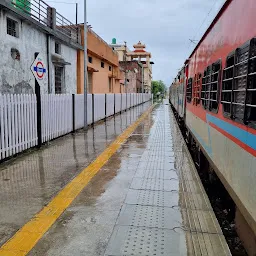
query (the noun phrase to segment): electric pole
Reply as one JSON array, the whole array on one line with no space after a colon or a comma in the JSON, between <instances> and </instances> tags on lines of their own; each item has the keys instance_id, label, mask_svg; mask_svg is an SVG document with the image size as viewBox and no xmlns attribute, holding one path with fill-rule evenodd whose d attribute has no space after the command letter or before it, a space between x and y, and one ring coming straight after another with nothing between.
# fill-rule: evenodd
<instances>
[{"instance_id":1,"label":"electric pole","mask_svg":"<svg viewBox=\"0 0 256 256\"><path fill-rule=\"evenodd\" d=\"M87 15L86 0L84 0L84 130L87 130L88 123L87 122Z\"/></svg>"},{"instance_id":2,"label":"electric pole","mask_svg":"<svg viewBox=\"0 0 256 256\"><path fill-rule=\"evenodd\" d=\"M125 59L125 84L126 98L126 112L127 110L127 105L128 107L127 102L127 42L126 41L124 42L125 46L125 57L124 55Z\"/></svg>"}]
</instances>

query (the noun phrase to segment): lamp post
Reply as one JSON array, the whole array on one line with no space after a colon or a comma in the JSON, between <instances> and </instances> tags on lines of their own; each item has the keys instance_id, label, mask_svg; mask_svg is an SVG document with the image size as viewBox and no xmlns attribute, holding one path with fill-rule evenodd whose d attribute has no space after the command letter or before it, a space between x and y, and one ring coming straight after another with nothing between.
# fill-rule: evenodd
<instances>
[{"instance_id":1,"label":"lamp post","mask_svg":"<svg viewBox=\"0 0 256 256\"><path fill-rule=\"evenodd\" d=\"M141 87L142 93L144 93L144 70L143 63L142 62L138 62L138 63L142 69L142 81L141 79L142 83ZM143 94L142 95L142 102L143 100Z\"/></svg>"},{"instance_id":2,"label":"lamp post","mask_svg":"<svg viewBox=\"0 0 256 256\"><path fill-rule=\"evenodd\" d=\"M84 130L87 130L88 123L87 122L87 13L86 0L84 0Z\"/></svg>"},{"instance_id":3,"label":"lamp post","mask_svg":"<svg viewBox=\"0 0 256 256\"><path fill-rule=\"evenodd\" d=\"M126 41L124 42L125 46L125 83L124 81L126 96L126 110L124 111L127 111L127 57L126 59L127 53L127 42Z\"/></svg>"},{"instance_id":4,"label":"lamp post","mask_svg":"<svg viewBox=\"0 0 256 256\"><path fill-rule=\"evenodd\" d=\"M144 98L144 71L143 62L142 65L142 102L145 103L143 102Z\"/></svg>"}]
</instances>

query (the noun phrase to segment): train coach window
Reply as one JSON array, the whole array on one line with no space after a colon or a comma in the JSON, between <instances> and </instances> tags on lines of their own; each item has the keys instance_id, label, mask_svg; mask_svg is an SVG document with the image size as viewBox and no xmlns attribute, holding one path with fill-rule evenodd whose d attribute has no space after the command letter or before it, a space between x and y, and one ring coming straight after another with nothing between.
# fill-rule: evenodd
<instances>
[{"instance_id":1,"label":"train coach window","mask_svg":"<svg viewBox=\"0 0 256 256\"><path fill-rule=\"evenodd\" d=\"M202 77L201 73L198 73L195 77L193 87L193 105L197 105L200 104L200 98L201 82Z\"/></svg>"},{"instance_id":2,"label":"train coach window","mask_svg":"<svg viewBox=\"0 0 256 256\"><path fill-rule=\"evenodd\" d=\"M250 54L249 56L250 58L248 62L248 75L246 93L245 115L245 122L251 127L255 129L256 129L256 40L254 37L251 41L250 46Z\"/></svg>"},{"instance_id":3,"label":"train coach window","mask_svg":"<svg viewBox=\"0 0 256 256\"><path fill-rule=\"evenodd\" d=\"M221 65L221 61L218 61L207 67L205 71L202 80L201 101L204 108L212 112L217 112L218 108L218 97L219 85L220 75Z\"/></svg>"},{"instance_id":4,"label":"train coach window","mask_svg":"<svg viewBox=\"0 0 256 256\"><path fill-rule=\"evenodd\" d=\"M210 78L211 66L208 66L204 72L203 78L202 79L202 83L201 98L202 106L206 109L208 109L208 94L210 82Z\"/></svg>"},{"instance_id":5,"label":"train coach window","mask_svg":"<svg viewBox=\"0 0 256 256\"><path fill-rule=\"evenodd\" d=\"M212 111L217 112L218 106L218 98L219 84L221 67L221 63L222 62L218 61L213 64L212 65L211 79L211 83L209 99L210 103L209 104L209 110Z\"/></svg>"},{"instance_id":6,"label":"train coach window","mask_svg":"<svg viewBox=\"0 0 256 256\"><path fill-rule=\"evenodd\" d=\"M187 102L189 102L190 104L192 97L192 86L193 80L194 79L190 78L189 77L186 91L186 96Z\"/></svg>"},{"instance_id":7,"label":"train coach window","mask_svg":"<svg viewBox=\"0 0 256 256\"><path fill-rule=\"evenodd\" d=\"M223 72L223 82L222 99L223 109L224 115L229 117L235 121L242 122L256 129L256 39L254 38L243 45L241 47L237 48L235 52L230 54L227 58L226 67Z\"/></svg>"},{"instance_id":8,"label":"train coach window","mask_svg":"<svg viewBox=\"0 0 256 256\"><path fill-rule=\"evenodd\" d=\"M221 103L223 104L223 111L225 116L227 116L231 117L232 113L231 112L232 92L233 85L234 69L235 65L234 67L235 56L234 53L231 53L227 58L226 63L226 67L223 71L222 90L222 99Z\"/></svg>"}]
</instances>

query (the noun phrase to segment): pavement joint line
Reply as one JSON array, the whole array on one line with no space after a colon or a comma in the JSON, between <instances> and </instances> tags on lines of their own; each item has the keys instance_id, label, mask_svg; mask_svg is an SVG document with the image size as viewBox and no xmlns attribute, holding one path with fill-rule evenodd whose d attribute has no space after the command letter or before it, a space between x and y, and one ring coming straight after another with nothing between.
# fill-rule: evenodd
<instances>
[{"instance_id":1,"label":"pavement joint line","mask_svg":"<svg viewBox=\"0 0 256 256\"><path fill-rule=\"evenodd\" d=\"M117 151L141 123L149 114L154 109L155 105L153 105L145 112L109 145L96 159L85 168L58 193L47 205L28 222L22 227L5 243L0 248L0 256L24 256L28 254L37 243L75 199L87 185L90 181Z\"/></svg>"}]
</instances>

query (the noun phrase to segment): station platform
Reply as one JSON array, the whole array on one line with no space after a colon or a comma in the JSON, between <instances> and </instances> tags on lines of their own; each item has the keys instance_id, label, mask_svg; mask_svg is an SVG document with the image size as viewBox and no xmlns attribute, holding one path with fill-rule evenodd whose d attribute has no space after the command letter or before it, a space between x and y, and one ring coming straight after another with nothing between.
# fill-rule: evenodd
<instances>
[{"instance_id":1,"label":"station platform","mask_svg":"<svg viewBox=\"0 0 256 256\"><path fill-rule=\"evenodd\" d=\"M153 108L150 103L136 107L90 129L86 133L82 131L56 140L42 149L28 153L0 166L0 195L1 199L0 218L0 256L18 255L63 256L79 255L96 256L146 255L150 256L195 255L231 255L226 242L179 129L167 100Z\"/></svg>"}]
</instances>

